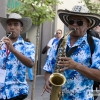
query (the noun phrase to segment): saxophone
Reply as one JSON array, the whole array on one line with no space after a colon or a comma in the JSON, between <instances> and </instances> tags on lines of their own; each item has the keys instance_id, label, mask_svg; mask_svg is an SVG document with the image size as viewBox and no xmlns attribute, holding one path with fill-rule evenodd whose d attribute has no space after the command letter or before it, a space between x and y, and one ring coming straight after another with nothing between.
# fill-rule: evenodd
<instances>
[{"instance_id":1,"label":"saxophone","mask_svg":"<svg viewBox=\"0 0 100 100\"><path fill-rule=\"evenodd\" d=\"M65 84L66 80L65 76L62 74L64 73L59 70L61 69L60 66L56 65L58 64L56 63L55 70L54 68L54 73L50 75L50 76L49 80L52 85L52 88L50 96L50 100L61 100L62 94L61 90L61 86L63 86ZM76 30L76 28L73 28L67 32L62 39L62 43L61 41L59 48L58 49L57 57L57 61L55 62L58 62L60 56L61 57L65 57L66 55L66 41L69 34Z\"/></svg>"}]
</instances>

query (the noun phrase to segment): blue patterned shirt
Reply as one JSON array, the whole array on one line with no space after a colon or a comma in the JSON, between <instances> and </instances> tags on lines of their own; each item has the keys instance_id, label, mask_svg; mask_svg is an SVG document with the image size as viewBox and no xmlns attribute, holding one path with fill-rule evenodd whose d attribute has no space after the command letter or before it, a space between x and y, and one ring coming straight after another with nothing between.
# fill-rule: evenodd
<instances>
[{"instance_id":1,"label":"blue patterned shirt","mask_svg":"<svg viewBox=\"0 0 100 100\"><path fill-rule=\"evenodd\" d=\"M0 99L4 99L8 98L6 99L12 98L18 96L22 94L28 94L29 92L29 87L26 81L26 66L19 61L15 55L11 52L9 54L7 58L7 55L6 48L5 44L3 45L2 46L0 50L0 67L3 66L4 66L6 70L6 74L5 81L4 83L0 83ZM21 53L32 60L33 62L35 59L35 48L33 44L28 42L25 42L21 37L20 35L17 41L13 43L14 48Z\"/></svg>"},{"instance_id":2,"label":"blue patterned shirt","mask_svg":"<svg viewBox=\"0 0 100 100\"><path fill-rule=\"evenodd\" d=\"M64 71L64 76L65 76L67 80L65 84L64 85L63 87L62 85L62 91L64 92L63 99L64 100L93 100L93 85L94 81L84 76L80 73L77 71L73 69L69 69ZM84 36L78 39L72 47L71 47L70 42L70 36L68 36L67 43L66 45L68 45L69 49L76 46L78 46L74 53L73 52L71 56L70 56L73 60L81 64L90 68L92 68L99 69L100 71L100 40L94 37L93 36L95 46L94 51L93 55L92 53L92 58L91 59L91 55L90 47L87 40L87 34L84 35ZM56 61L56 53L58 42L56 42L51 49L49 56L43 68L46 71L53 73L54 71L54 69ZM90 61L92 59L92 63L91 65Z\"/></svg>"}]
</instances>

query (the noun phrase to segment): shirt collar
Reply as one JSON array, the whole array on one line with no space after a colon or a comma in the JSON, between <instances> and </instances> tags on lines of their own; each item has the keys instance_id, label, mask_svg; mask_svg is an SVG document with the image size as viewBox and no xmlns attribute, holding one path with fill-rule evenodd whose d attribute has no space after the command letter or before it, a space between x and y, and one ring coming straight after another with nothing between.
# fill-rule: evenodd
<instances>
[{"instance_id":1,"label":"shirt collar","mask_svg":"<svg viewBox=\"0 0 100 100\"><path fill-rule=\"evenodd\" d=\"M72 47L79 46L84 40L86 43L87 39L87 32L83 37L79 38ZM67 45L70 47L71 47L70 42L70 36L69 34L67 41Z\"/></svg>"},{"instance_id":2,"label":"shirt collar","mask_svg":"<svg viewBox=\"0 0 100 100\"><path fill-rule=\"evenodd\" d=\"M13 43L14 45L19 44L24 44L24 41L22 37L20 36L19 36L16 42Z\"/></svg>"}]
</instances>

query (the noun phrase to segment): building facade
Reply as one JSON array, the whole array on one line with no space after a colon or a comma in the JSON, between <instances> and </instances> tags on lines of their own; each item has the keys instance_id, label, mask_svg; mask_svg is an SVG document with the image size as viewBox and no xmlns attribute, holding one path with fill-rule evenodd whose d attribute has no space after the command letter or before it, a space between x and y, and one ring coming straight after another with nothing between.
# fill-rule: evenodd
<instances>
[{"instance_id":1,"label":"building facade","mask_svg":"<svg viewBox=\"0 0 100 100\"><path fill-rule=\"evenodd\" d=\"M6 8L7 1L5 0L0 0L0 17L6 17L6 12L7 6ZM4 29L1 25L0 23L0 39L4 36L6 35L6 31Z\"/></svg>"}]
</instances>

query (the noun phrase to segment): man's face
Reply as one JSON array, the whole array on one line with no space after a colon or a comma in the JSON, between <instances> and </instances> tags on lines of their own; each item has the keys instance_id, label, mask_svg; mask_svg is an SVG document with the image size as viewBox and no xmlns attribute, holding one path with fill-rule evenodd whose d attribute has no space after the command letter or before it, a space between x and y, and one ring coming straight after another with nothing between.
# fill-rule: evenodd
<instances>
[{"instance_id":1,"label":"man's face","mask_svg":"<svg viewBox=\"0 0 100 100\"><path fill-rule=\"evenodd\" d=\"M95 27L94 26L93 30L100 34L100 25L99 25Z\"/></svg>"},{"instance_id":2,"label":"man's face","mask_svg":"<svg viewBox=\"0 0 100 100\"><path fill-rule=\"evenodd\" d=\"M89 21L85 18L81 16L70 16L69 18L69 22L68 26L71 31L72 28L76 28L76 31L73 32L69 35L76 37L80 37L84 36L84 35L89 27L90 25Z\"/></svg>"},{"instance_id":3,"label":"man's face","mask_svg":"<svg viewBox=\"0 0 100 100\"><path fill-rule=\"evenodd\" d=\"M11 19L7 21L7 28L6 26L7 30L6 28L7 32L7 33L12 32L12 36L11 34L10 38L14 38L13 39L18 37L19 36L21 31L22 31L23 28L20 21L19 20Z\"/></svg>"},{"instance_id":4,"label":"man's face","mask_svg":"<svg viewBox=\"0 0 100 100\"><path fill-rule=\"evenodd\" d=\"M57 30L56 33L56 38L60 39L62 36L62 32L59 30Z\"/></svg>"}]
</instances>

